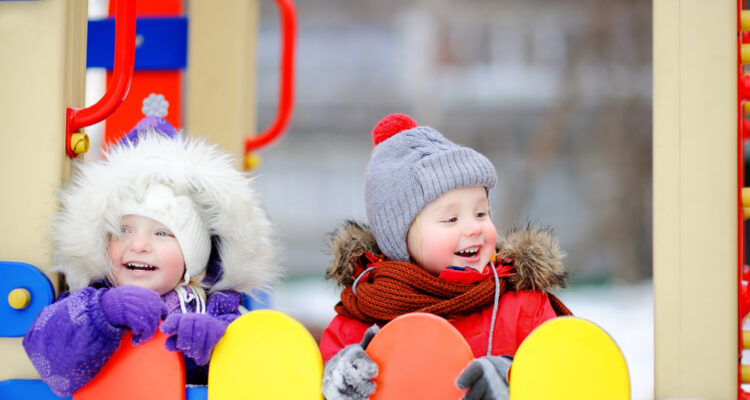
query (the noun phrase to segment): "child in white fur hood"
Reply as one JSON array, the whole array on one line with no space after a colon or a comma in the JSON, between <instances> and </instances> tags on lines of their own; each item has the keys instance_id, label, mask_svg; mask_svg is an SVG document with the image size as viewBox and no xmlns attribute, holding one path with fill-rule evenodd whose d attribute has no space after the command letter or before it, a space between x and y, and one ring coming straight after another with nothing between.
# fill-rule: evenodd
<instances>
[{"instance_id":1,"label":"child in white fur hood","mask_svg":"<svg viewBox=\"0 0 750 400\"><path fill-rule=\"evenodd\" d=\"M234 168L230 157L203 139L188 139L159 117L166 115L164 100L152 95L144 104L144 111L152 110L126 137L108 151L103 161L77 163L70 181L59 192L61 208L52 227L53 256L56 269L64 275L69 288L55 303L44 308L25 336L23 343L27 353L42 378L57 395L71 395L95 376L118 347L125 330L133 332L133 345L153 337L162 319L161 331L169 335L166 344L168 350L181 351L185 358L188 383L205 384L211 352L227 327L241 312L241 293L273 283L278 275L275 247L271 238L271 224L261 207L251 178Z\"/></svg>"}]
</instances>

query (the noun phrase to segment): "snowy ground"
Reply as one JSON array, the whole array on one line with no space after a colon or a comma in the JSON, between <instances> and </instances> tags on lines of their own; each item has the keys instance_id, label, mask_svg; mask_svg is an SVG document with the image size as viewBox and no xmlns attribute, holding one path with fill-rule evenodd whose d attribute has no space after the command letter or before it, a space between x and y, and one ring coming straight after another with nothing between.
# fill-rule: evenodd
<instances>
[{"instance_id":1,"label":"snowy ground","mask_svg":"<svg viewBox=\"0 0 750 400\"><path fill-rule=\"evenodd\" d=\"M649 281L637 285L626 286L573 287L565 290L559 296L576 316L594 322L608 332L618 344L625 355L630 374L632 400L653 400L653 284ZM310 279L289 281L275 291L273 299L274 307L289 314L307 326L316 337L334 316L333 307L338 300L338 293L331 283Z\"/></svg>"}]
</instances>

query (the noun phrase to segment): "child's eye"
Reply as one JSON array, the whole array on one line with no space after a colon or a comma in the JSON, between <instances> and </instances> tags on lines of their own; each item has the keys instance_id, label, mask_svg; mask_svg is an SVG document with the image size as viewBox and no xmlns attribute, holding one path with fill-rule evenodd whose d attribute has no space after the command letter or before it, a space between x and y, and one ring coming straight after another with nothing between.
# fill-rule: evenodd
<instances>
[{"instance_id":1,"label":"child's eye","mask_svg":"<svg viewBox=\"0 0 750 400\"><path fill-rule=\"evenodd\" d=\"M440 222L449 223L454 223L458 221L458 218L454 216L443 220Z\"/></svg>"},{"instance_id":2,"label":"child's eye","mask_svg":"<svg viewBox=\"0 0 750 400\"><path fill-rule=\"evenodd\" d=\"M483 211L480 211L475 214L475 216L478 218L483 218L487 216L487 212Z\"/></svg>"},{"instance_id":3,"label":"child's eye","mask_svg":"<svg viewBox=\"0 0 750 400\"><path fill-rule=\"evenodd\" d=\"M120 228L120 232L123 233L130 233L130 229L129 228L125 226L121 226Z\"/></svg>"},{"instance_id":4,"label":"child's eye","mask_svg":"<svg viewBox=\"0 0 750 400\"><path fill-rule=\"evenodd\" d=\"M158 236L167 237L171 237L174 235L169 232L165 231L157 231L156 234Z\"/></svg>"}]
</instances>

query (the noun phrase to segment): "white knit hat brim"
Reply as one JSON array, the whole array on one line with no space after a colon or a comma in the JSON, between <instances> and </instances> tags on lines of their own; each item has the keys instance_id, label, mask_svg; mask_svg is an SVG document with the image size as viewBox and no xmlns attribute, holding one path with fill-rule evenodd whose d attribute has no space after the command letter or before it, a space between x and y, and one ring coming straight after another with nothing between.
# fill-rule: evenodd
<instances>
[{"instance_id":1,"label":"white knit hat brim","mask_svg":"<svg viewBox=\"0 0 750 400\"><path fill-rule=\"evenodd\" d=\"M210 236L200 211L192 200L187 195L176 195L172 189L160 183L155 183L145 187L144 193L133 193L130 197L123 200L121 215L138 215L149 218L159 222L169 229L175 237L180 246L188 276L197 277L205 270L209 259L211 248Z\"/></svg>"}]
</instances>

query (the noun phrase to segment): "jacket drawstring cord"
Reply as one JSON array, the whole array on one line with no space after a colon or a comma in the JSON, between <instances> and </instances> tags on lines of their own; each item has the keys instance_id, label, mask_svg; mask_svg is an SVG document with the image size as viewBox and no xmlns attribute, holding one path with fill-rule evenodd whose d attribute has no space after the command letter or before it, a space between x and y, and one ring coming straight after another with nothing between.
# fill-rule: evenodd
<instances>
[{"instance_id":1,"label":"jacket drawstring cord","mask_svg":"<svg viewBox=\"0 0 750 400\"><path fill-rule=\"evenodd\" d=\"M201 314L206 313L206 305L204 300L198 294L196 289L190 285L186 287L190 289L190 293L188 293L184 286L179 286L175 289L179 297L180 302L180 306L182 313L187 313L186 303L187 305L194 299L196 303L195 312Z\"/></svg>"},{"instance_id":2,"label":"jacket drawstring cord","mask_svg":"<svg viewBox=\"0 0 750 400\"><path fill-rule=\"evenodd\" d=\"M492 347L494 330L499 302L499 295L500 287L499 278L495 266L494 260L490 259L490 265L494 276L495 284L494 303L489 333L488 347L487 352L487 356L491 356Z\"/></svg>"},{"instance_id":3,"label":"jacket drawstring cord","mask_svg":"<svg viewBox=\"0 0 750 400\"><path fill-rule=\"evenodd\" d=\"M366 273L375 268L374 266L366 269L361 273L360 273L354 281L353 283L352 290L353 293L356 297L356 287L358 282Z\"/></svg>"}]
</instances>

